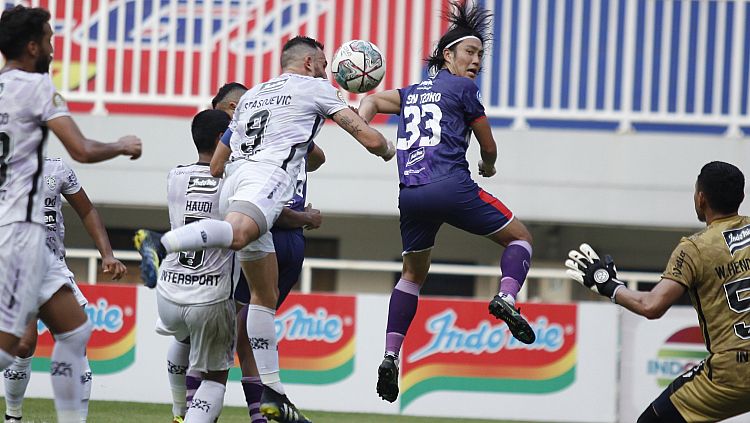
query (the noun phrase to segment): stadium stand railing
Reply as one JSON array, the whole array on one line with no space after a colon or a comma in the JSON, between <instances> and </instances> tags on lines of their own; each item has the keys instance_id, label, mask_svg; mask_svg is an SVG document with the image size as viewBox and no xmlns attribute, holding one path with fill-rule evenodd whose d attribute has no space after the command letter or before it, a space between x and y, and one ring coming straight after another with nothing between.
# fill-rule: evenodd
<instances>
[{"instance_id":1,"label":"stadium stand railing","mask_svg":"<svg viewBox=\"0 0 750 423\"><path fill-rule=\"evenodd\" d=\"M483 73L478 80L492 123L516 128L553 126L617 130L686 130L741 135L750 130L748 115L748 90L750 70L750 3L746 0L706 1L672 0L486 0L481 2L494 13L494 39L487 49ZM252 85L279 73L280 46L291 36L302 33L321 39L330 58L336 46L349 39L362 38L375 42L384 51L388 68L385 80L379 89L390 89L418 81L424 74L423 60L447 25L439 18L448 0L397 1L377 0L362 2L327 0L121 0L30 0L22 3L49 8L54 18L56 63L54 71L58 87L78 111L173 114L188 105L190 112L206 106L218 85L235 80ZM21 0L4 0L6 7Z\"/></svg>"},{"instance_id":2,"label":"stadium stand railing","mask_svg":"<svg viewBox=\"0 0 750 423\"><path fill-rule=\"evenodd\" d=\"M304 260L299 286L301 292L306 294L312 292L312 269L318 269L347 270L352 271L397 273L402 270L402 262L379 261L308 258ZM435 274L481 276L500 277L500 267L492 266L441 264L431 264L430 273ZM87 275L85 280L91 283L96 283L100 262L99 251L92 249L66 249L66 258L71 259L82 259L86 260ZM564 280L574 284L567 276L563 267L556 268L535 266L529 270L528 279L532 283L538 280L545 279ZM638 284L642 282L658 282L661 273L618 271L618 278L626 282L631 289L637 289ZM141 258L138 252L119 250L113 253L119 260L140 262ZM520 291L519 298L522 302L526 300L527 289Z\"/></svg>"}]
</instances>

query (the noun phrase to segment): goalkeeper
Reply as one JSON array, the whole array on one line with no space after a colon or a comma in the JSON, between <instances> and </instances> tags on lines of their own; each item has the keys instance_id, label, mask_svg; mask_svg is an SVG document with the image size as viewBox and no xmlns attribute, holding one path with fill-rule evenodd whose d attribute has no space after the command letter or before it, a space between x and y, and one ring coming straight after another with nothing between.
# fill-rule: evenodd
<instances>
[{"instance_id":1,"label":"goalkeeper","mask_svg":"<svg viewBox=\"0 0 750 423\"><path fill-rule=\"evenodd\" d=\"M744 175L736 166L722 162L712 162L703 166L695 184L694 203L698 220L707 224L706 228L688 237L683 237L673 252L660 282L649 293L629 290L617 277L614 262L609 255L602 260L588 244L581 244L580 251L572 250L566 263L569 276L633 312L650 319L660 318L671 305L687 291L698 316L708 354L706 359L673 381L647 408L638 419L638 423L667 422L715 422L750 411L750 364L747 359L750 347L750 265L750 217L738 215L738 208L744 197Z\"/></svg>"}]
</instances>

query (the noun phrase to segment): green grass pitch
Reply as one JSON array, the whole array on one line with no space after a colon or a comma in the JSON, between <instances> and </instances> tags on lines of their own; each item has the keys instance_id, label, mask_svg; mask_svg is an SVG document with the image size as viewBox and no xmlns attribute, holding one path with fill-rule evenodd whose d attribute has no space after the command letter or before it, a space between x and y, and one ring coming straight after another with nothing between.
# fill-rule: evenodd
<instances>
[{"instance_id":1,"label":"green grass pitch","mask_svg":"<svg viewBox=\"0 0 750 423\"><path fill-rule=\"evenodd\" d=\"M99 401L91 401L88 421L94 423L123 423L127 422L150 423L171 423L171 406L166 404L154 404L123 402ZM507 421L446 418L416 417L373 414L349 413L339 413L316 411L305 411L306 415L315 423L444 423L460 421L471 423L512 423ZM28 398L24 402L24 423L52 423L55 422L53 400ZM225 407L219 420L220 423L247 423L249 420L246 409L238 407ZM0 404L4 412L4 399Z\"/></svg>"}]
</instances>

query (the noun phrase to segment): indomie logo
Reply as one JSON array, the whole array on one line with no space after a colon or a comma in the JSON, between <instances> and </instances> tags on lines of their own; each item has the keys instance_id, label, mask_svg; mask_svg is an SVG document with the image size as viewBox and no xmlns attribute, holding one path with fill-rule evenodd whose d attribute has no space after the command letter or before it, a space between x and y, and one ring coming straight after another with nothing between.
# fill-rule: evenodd
<instances>
[{"instance_id":1,"label":"indomie logo","mask_svg":"<svg viewBox=\"0 0 750 423\"><path fill-rule=\"evenodd\" d=\"M666 386L676 377L690 370L704 359L708 354L705 348L701 331L697 325L679 330L668 338L657 353L657 357L648 361L646 370L648 375L655 377L657 384L661 387Z\"/></svg>"},{"instance_id":2,"label":"indomie logo","mask_svg":"<svg viewBox=\"0 0 750 423\"><path fill-rule=\"evenodd\" d=\"M187 194L196 193L201 193L206 194L217 193L220 182L220 178L209 177L195 176L190 176L188 183Z\"/></svg>"},{"instance_id":3,"label":"indomie logo","mask_svg":"<svg viewBox=\"0 0 750 423\"><path fill-rule=\"evenodd\" d=\"M277 315L275 323L276 336L279 341L283 339L292 340L322 341L328 343L334 343L340 340L343 334L343 329L344 323L342 317L338 315L328 315L328 311L323 307L316 309L314 313L309 313L302 305L296 305L285 312L281 315Z\"/></svg>"},{"instance_id":4,"label":"indomie logo","mask_svg":"<svg viewBox=\"0 0 750 423\"><path fill-rule=\"evenodd\" d=\"M516 340L509 331L505 322L493 325L486 321L481 321L474 329L464 329L456 326L457 313L452 309L448 309L443 312L427 319L425 326L426 331L433 335L428 343L410 355L407 361L414 362L439 353L468 353L476 355L487 353L495 353L504 349L514 349L543 350L551 352L559 350L565 343L565 334L563 326L556 323L550 324L546 317L539 317L532 326L537 336L536 343L529 345L523 344Z\"/></svg>"},{"instance_id":5,"label":"indomie logo","mask_svg":"<svg viewBox=\"0 0 750 423\"><path fill-rule=\"evenodd\" d=\"M731 254L734 255L736 251L740 250L750 245L750 225L741 228L732 230L724 231L722 233L724 237L726 243L729 249Z\"/></svg>"},{"instance_id":6,"label":"indomie logo","mask_svg":"<svg viewBox=\"0 0 750 423\"><path fill-rule=\"evenodd\" d=\"M89 320L92 324L94 331L104 331L110 333L116 333L123 327L124 319L124 314L122 308L117 305L110 305L105 298L99 298L95 304L89 303L86 305L85 310ZM38 333L41 334L48 330L41 320L38 320L37 327Z\"/></svg>"}]
</instances>

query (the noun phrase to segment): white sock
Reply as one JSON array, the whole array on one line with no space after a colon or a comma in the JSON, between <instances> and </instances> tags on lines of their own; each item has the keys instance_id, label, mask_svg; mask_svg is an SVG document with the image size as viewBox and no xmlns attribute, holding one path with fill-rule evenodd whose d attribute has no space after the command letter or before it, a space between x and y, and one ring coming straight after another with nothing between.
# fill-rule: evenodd
<instances>
[{"instance_id":1,"label":"white sock","mask_svg":"<svg viewBox=\"0 0 750 423\"><path fill-rule=\"evenodd\" d=\"M22 405L25 394L31 375L31 357L25 358L16 357L14 361L4 372L4 381L6 408L5 414L15 417L22 417Z\"/></svg>"},{"instance_id":2,"label":"white sock","mask_svg":"<svg viewBox=\"0 0 750 423\"><path fill-rule=\"evenodd\" d=\"M513 296L506 293L499 292L498 295L499 296L507 303L512 307L516 306L515 305L515 299Z\"/></svg>"},{"instance_id":3,"label":"white sock","mask_svg":"<svg viewBox=\"0 0 750 423\"><path fill-rule=\"evenodd\" d=\"M203 380L194 397L185 417L185 422L196 423L212 423L216 420L222 411L224 397L226 386L215 381Z\"/></svg>"},{"instance_id":4,"label":"white sock","mask_svg":"<svg viewBox=\"0 0 750 423\"><path fill-rule=\"evenodd\" d=\"M84 372L85 350L92 328L90 321L86 321L86 323L71 331L56 335L51 361L50 372L58 423L80 423L80 410L83 394L83 386L80 382L80 377Z\"/></svg>"},{"instance_id":5,"label":"white sock","mask_svg":"<svg viewBox=\"0 0 750 423\"><path fill-rule=\"evenodd\" d=\"M275 325L274 320L275 314L275 310L263 306L250 304L248 307L247 328L247 333L262 383L270 388L283 395L285 392L280 380L277 341L275 335Z\"/></svg>"},{"instance_id":6,"label":"white sock","mask_svg":"<svg viewBox=\"0 0 750 423\"><path fill-rule=\"evenodd\" d=\"M186 344L173 339L168 350L167 357L167 363L168 377L173 399L172 411L174 416L184 416L186 412L186 374L189 363L190 344Z\"/></svg>"},{"instance_id":7,"label":"white sock","mask_svg":"<svg viewBox=\"0 0 750 423\"><path fill-rule=\"evenodd\" d=\"M85 423L87 419L89 408L89 402L91 394L92 382L92 374L89 362L87 357L84 357L84 371L81 377L82 391L82 398L80 412L80 422Z\"/></svg>"},{"instance_id":8,"label":"white sock","mask_svg":"<svg viewBox=\"0 0 750 423\"><path fill-rule=\"evenodd\" d=\"M197 222L192 223L170 231L166 233L162 236L161 241L168 253L183 251L195 251L218 247L227 248L231 245L233 238L233 230L231 224L225 221L210 219L204 219Z\"/></svg>"}]
</instances>

